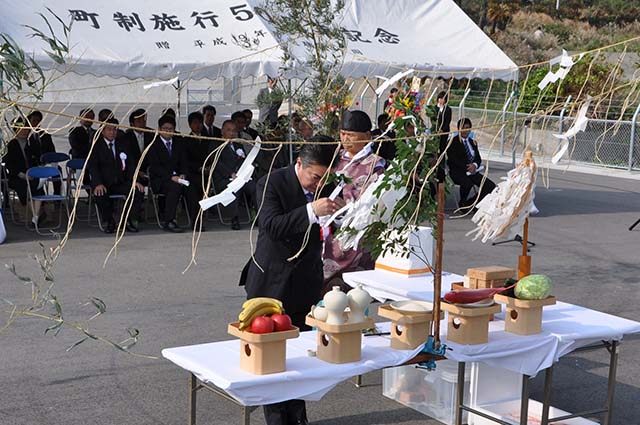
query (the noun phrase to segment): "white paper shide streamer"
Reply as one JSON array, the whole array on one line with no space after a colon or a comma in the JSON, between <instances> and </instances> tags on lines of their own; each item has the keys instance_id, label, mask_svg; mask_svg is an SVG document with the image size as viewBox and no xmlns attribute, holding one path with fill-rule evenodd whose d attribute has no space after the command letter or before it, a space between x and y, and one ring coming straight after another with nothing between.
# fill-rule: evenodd
<instances>
[{"instance_id":1,"label":"white paper shide streamer","mask_svg":"<svg viewBox=\"0 0 640 425\"><path fill-rule=\"evenodd\" d=\"M471 220L478 226L473 230L469 232L465 236L473 235L473 240L481 239L483 243L494 240L500 237L513 237L520 232L527 217L533 212L537 211L533 203L536 175L536 166L532 159L527 166L524 161L515 168L509 171L506 178L497 185L495 189L476 205L477 211Z\"/></svg>"},{"instance_id":2,"label":"white paper shide streamer","mask_svg":"<svg viewBox=\"0 0 640 425\"><path fill-rule=\"evenodd\" d=\"M260 137L256 137L254 145L250 152L245 159L236 174L236 178L231 181L223 191L211 197L202 199L199 203L202 209L206 211L208 209L218 204L222 204L223 206L227 206L233 202L236 198L235 193L239 191L245 184L251 180L255 167L252 165L255 159L260 150L261 145L261 141Z\"/></svg>"},{"instance_id":3,"label":"white paper shide streamer","mask_svg":"<svg viewBox=\"0 0 640 425\"><path fill-rule=\"evenodd\" d=\"M560 139L560 145L551 160L553 164L557 164L569 148L569 139L576 136L580 132L585 131L588 123L587 112L592 100L590 97L582 106L579 111L572 127L562 134L554 134L553 136Z\"/></svg>"}]
</instances>

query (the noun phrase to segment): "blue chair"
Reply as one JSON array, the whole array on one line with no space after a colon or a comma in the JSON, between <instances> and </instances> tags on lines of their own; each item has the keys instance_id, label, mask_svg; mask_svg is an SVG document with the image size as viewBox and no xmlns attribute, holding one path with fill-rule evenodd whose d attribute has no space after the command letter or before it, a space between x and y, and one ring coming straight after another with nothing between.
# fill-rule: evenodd
<instances>
[{"instance_id":1,"label":"blue chair","mask_svg":"<svg viewBox=\"0 0 640 425\"><path fill-rule=\"evenodd\" d=\"M92 203L93 199L91 186L86 184L78 184L79 173L83 168L86 161L85 159L72 159L66 162L66 167L67 175L66 194L69 205L70 205L74 202L75 196L77 190L85 190L88 194L87 203L88 201L88 211L86 217L82 218L85 221L90 222L92 217ZM76 217L80 218L79 213Z\"/></svg>"},{"instance_id":2,"label":"blue chair","mask_svg":"<svg viewBox=\"0 0 640 425\"><path fill-rule=\"evenodd\" d=\"M39 201L42 203L53 202L51 203L59 202L64 204L67 213L67 217L69 217L69 212L66 195L48 194L48 183L61 178L60 171L55 167L48 167L33 167L28 169L26 173L27 179L47 179L43 187L45 192L43 195L33 195L31 189L31 185L27 184L27 195L28 204L31 208L32 214L35 214L35 201ZM40 229L37 223L35 223L35 229L38 234L45 235L48 233L42 233L41 230L54 230L60 228L62 224L62 208L60 208L57 226Z\"/></svg>"},{"instance_id":3,"label":"blue chair","mask_svg":"<svg viewBox=\"0 0 640 425\"><path fill-rule=\"evenodd\" d=\"M68 161L70 159L68 155L64 153L54 152L49 152L42 154L40 158L40 163L43 164L56 164L60 162Z\"/></svg>"}]
</instances>

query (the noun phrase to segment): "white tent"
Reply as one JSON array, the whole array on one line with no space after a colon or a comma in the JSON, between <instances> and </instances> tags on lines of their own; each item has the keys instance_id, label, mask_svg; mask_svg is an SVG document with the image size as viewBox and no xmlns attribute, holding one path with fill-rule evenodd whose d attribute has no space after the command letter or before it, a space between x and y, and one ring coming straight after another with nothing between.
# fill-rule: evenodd
<instances>
[{"instance_id":1,"label":"white tent","mask_svg":"<svg viewBox=\"0 0 640 425\"><path fill-rule=\"evenodd\" d=\"M259 4L261 0L231 2L224 0L197 0L132 2L128 0L112 0L108 2L87 2L83 0L3 0L3 13L0 19L0 32L12 37L45 68L56 67L44 50L47 46L40 40L30 36L31 30L23 25L29 25L43 30L47 27L38 13L48 16L54 28L61 28L46 8L65 20L73 20L70 41L71 59L64 70L82 74L134 78L167 79L180 74L182 78L207 78L276 75L280 72L282 52L267 24L258 17L250 4ZM408 68L433 76L495 78L506 80L517 79L518 68L465 14L452 0L349 0L341 21L348 39L348 51L341 72L348 77L388 76Z\"/></svg>"}]
</instances>

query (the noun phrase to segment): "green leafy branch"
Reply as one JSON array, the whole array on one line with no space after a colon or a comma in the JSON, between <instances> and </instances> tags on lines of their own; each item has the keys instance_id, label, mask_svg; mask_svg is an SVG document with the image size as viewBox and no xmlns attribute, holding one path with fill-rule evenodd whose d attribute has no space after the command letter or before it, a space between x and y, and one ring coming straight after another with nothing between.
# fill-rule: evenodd
<instances>
[{"instance_id":1,"label":"green leafy branch","mask_svg":"<svg viewBox=\"0 0 640 425\"><path fill-rule=\"evenodd\" d=\"M7 270L20 282L31 287L31 303L21 306L7 299L0 299L1 302L9 306L9 309L2 309L1 312L9 316L4 326L0 330L0 334L20 317L31 317L54 322L43 331L45 335L51 332L55 337L66 327L82 333L83 337L68 347L65 351L69 351L88 340L94 340L112 347L118 350L137 357L154 359L158 357L136 353L130 350L138 343L140 333L138 329L130 327L126 329L128 337L119 342L97 334L90 330L89 323L103 314L107 312L107 304L98 297L90 297L84 305L92 307L96 312L83 323L71 322L65 318L63 307L57 295L53 293L55 280L51 270L53 262L44 245L40 244L42 251L42 255L33 256L43 273L43 281L38 281L19 273L14 265L6 265Z\"/></svg>"}]
</instances>

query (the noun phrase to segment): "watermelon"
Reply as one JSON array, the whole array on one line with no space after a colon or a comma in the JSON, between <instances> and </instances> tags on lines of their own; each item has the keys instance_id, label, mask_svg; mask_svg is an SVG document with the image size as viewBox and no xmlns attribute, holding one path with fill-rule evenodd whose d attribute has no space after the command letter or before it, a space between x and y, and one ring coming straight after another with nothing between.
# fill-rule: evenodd
<instances>
[{"instance_id":1,"label":"watermelon","mask_svg":"<svg viewBox=\"0 0 640 425\"><path fill-rule=\"evenodd\" d=\"M539 300L544 299L551 295L552 287L551 279L545 275L537 274L533 274L525 277L519 280L515 288L515 296L520 299L529 300Z\"/></svg>"}]
</instances>

